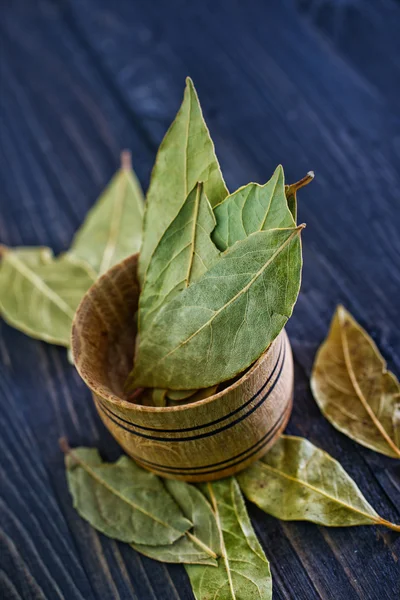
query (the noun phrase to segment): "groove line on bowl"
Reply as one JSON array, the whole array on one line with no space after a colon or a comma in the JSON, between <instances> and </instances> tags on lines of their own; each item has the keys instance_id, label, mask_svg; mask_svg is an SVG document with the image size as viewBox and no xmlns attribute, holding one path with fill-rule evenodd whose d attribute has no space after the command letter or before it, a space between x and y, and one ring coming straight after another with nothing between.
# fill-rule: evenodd
<instances>
[{"instance_id":1,"label":"groove line on bowl","mask_svg":"<svg viewBox=\"0 0 400 600\"><path fill-rule=\"evenodd\" d=\"M214 473L229 468L247 460L256 454L268 444L277 431L284 423L290 414L291 410L291 402L285 408L271 429L262 436L255 444L238 454L218 463L193 467L171 467L152 462L141 458L131 453L132 458L145 467L153 468L160 471L174 475L195 475L200 474L204 475Z\"/></svg>"},{"instance_id":2,"label":"groove line on bowl","mask_svg":"<svg viewBox=\"0 0 400 600\"><path fill-rule=\"evenodd\" d=\"M139 426L123 419L111 411L108 406L104 405L96 395L96 403L100 410L116 425L131 434L155 441L170 442L182 442L195 440L214 435L232 427L245 419L249 416L265 402L271 394L280 378L285 363L286 347L285 346L279 371L273 383L266 394L250 410L233 421L217 429L207 432L200 433L193 436L188 436L177 438L154 436L135 431L127 427L122 423L112 417L120 418L125 423L145 429L150 429ZM247 406L260 395L270 381L278 365L279 357L272 372L267 380L256 394L239 409ZM151 428L153 430L168 433L175 433L180 430L160 430ZM212 424L207 424L196 428L201 428L208 427ZM234 411L221 420L224 420L236 412ZM218 422L222 419L220 419L214 422Z\"/></svg>"}]
</instances>

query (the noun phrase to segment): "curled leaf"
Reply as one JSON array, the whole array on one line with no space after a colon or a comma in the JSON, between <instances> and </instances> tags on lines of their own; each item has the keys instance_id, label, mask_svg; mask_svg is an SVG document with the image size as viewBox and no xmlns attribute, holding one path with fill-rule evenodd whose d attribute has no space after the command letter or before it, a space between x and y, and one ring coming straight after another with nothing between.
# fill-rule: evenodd
<instances>
[{"instance_id":1,"label":"curled leaf","mask_svg":"<svg viewBox=\"0 0 400 600\"><path fill-rule=\"evenodd\" d=\"M199 181L204 182L204 189L212 207L224 199L228 192L225 185L215 153L213 144L203 117L197 95L192 80L187 78L183 102L174 121L168 130L159 148L147 195L144 219L144 234L139 263L139 276L142 284L152 255L160 239L179 211L190 192Z\"/></svg>"},{"instance_id":2,"label":"curled leaf","mask_svg":"<svg viewBox=\"0 0 400 600\"><path fill-rule=\"evenodd\" d=\"M207 272L160 310L148 329L140 336L134 368L127 382L127 390L139 387L164 387L170 389L192 389L212 386L229 379L242 372L257 359L279 333L291 314L300 287L301 263L300 227L290 229L279 229L257 232L238 242L218 259Z\"/></svg>"},{"instance_id":3,"label":"curled leaf","mask_svg":"<svg viewBox=\"0 0 400 600\"><path fill-rule=\"evenodd\" d=\"M228 196L218 205L213 209L217 223L212 235L213 241L220 250L224 251L238 241L257 231L263 231L275 228L293 227L295 223L289 209L285 194L283 167L279 165L276 169L271 179L265 184L249 183Z\"/></svg>"},{"instance_id":4,"label":"curled leaf","mask_svg":"<svg viewBox=\"0 0 400 600\"><path fill-rule=\"evenodd\" d=\"M115 463L104 463L96 449L85 448L65 449L66 455L65 460L67 472L68 485L74 501L74 506L80 515L94 527L106 535L120 541L154 546L171 544L183 536L192 526L191 522L185 518L179 507L166 490L157 476L140 468L129 457L123 456Z\"/></svg>"},{"instance_id":5,"label":"curled leaf","mask_svg":"<svg viewBox=\"0 0 400 600\"><path fill-rule=\"evenodd\" d=\"M144 208L144 202L142 190L131 165L129 152L125 151L121 156L121 168L114 176L86 217L85 221L76 234L72 243L69 253L87 262L95 269L98 274L102 274L114 265L129 256L139 251L142 238L142 224Z\"/></svg>"},{"instance_id":6,"label":"curled leaf","mask_svg":"<svg viewBox=\"0 0 400 600\"><path fill-rule=\"evenodd\" d=\"M191 565L186 567L196 600L236 600L243 599L272 600L272 580L268 561L258 541L251 524L237 481L233 477L213 483L209 483L204 486L214 510L220 538L222 556L218 560L218 567L214 568L206 566Z\"/></svg>"},{"instance_id":7,"label":"curled leaf","mask_svg":"<svg viewBox=\"0 0 400 600\"><path fill-rule=\"evenodd\" d=\"M282 520L305 520L327 526L337 527L361 525L383 525L400 532L400 525L393 524L380 517L364 497L355 483L337 461L304 438L289 436L282 436L264 457L239 474L238 481L245 496L266 512Z\"/></svg>"},{"instance_id":8,"label":"curled leaf","mask_svg":"<svg viewBox=\"0 0 400 600\"><path fill-rule=\"evenodd\" d=\"M338 306L332 321L328 336L320 348L316 357L311 378L311 387L315 399L325 417L340 431L359 443L371 449L391 457L400 458L400 423L398 418L400 399L400 385L393 373L387 371L385 361L371 338L343 306Z\"/></svg>"},{"instance_id":9,"label":"curled leaf","mask_svg":"<svg viewBox=\"0 0 400 600\"><path fill-rule=\"evenodd\" d=\"M1 247L0 268L0 312L2 317L14 327L32 337L63 346L69 346L71 326L75 311L83 295L96 279L96 274L89 265L67 253L55 258L50 248L42 247L9 248Z\"/></svg>"}]
</instances>

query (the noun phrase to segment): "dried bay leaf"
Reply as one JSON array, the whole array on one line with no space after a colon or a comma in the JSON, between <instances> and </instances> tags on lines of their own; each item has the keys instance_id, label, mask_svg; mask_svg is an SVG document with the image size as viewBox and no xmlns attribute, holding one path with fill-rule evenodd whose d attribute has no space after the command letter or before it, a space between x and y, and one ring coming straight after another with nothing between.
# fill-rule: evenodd
<instances>
[{"instance_id":1,"label":"dried bay leaf","mask_svg":"<svg viewBox=\"0 0 400 600\"><path fill-rule=\"evenodd\" d=\"M171 389L191 389L208 387L229 379L242 372L257 359L279 333L290 316L299 291L302 265L300 235L303 227L257 232L238 242L218 259L207 272L160 310L148 329L140 336L134 368L127 382L127 390L139 387L161 387Z\"/></svg>"},{"instance_id":2,"label":"dried bay leaf","mask_svg":"<svg viewBox=\"0 0 400 600\"><path fill-rule=\"evenodd\" d=\"M96 449L84 448L69 449L64 442L63 450L66 454L65 460L67 472L68 485L74 501L74 506L80 515L94 527L109 537L125 542L157 546L171 544L181 537L192 527L192 523L185 518L179 507L166 490L157 476L139 467L129 457L123 456L115 463L104 463Z\"/></svg>"},{"instance_id":3,"label":"dried bay leaf","mask_svg":"<svg viewBox=\"0 0 400 600\"><path fill-rule=\"evenodd\" d=\"M154 406L159 407L165 407L166 405L166 394L167 390L158 388L153 388L152 393L152 398Z\"/></svg>"},{"instance_id":4,"label":"dried bay leaf","mask_svg":"<svg viewBox=\"0 0 400 600\"><path fill-rule=\"evenodd\" d=\"M190 389L192 390L169 390L167 391L167 395L168 399L177 402L189 399L191 397L198 391L194 389Z\"/></svg>"},{"instance_id":5,"label":"dried bay leaf","mask_svg":"<svg viewBox=\"0 0 400 600\"><path fill-rule=\"evenodd\" d=\"M282 520L306 520L322 525L336 527L361 525L365 524L383 525L400 532L400 525L393 524L380 517L364 497L355 483L336 460L304 438L283 435L263 458L239 474L237 478L242 491L247 498L266 512Z\"/></svg>"},{"instance_id":6,"label":"dried bay leaf","mask_svg":"<svg viewBox=\"0 0 400 600\"><path fill-rule=\"evenodd\" d=\"M202 388L196 391L189 396L176 401L172 400L167 396L167 406L178 406L186 404L192 404L201 400L208 398L213 395L217 393L219 386L219 384L206 388Z\"/></svg>"},{"instance_id":7,"label":"dried bay leaf","mask_svg":"<svg viewBox=\"0 0 400 600\"><path fill-rule=\"evenodd\" d=\"M359 443L371 449L391 457L400 458L400 421L399 417L400 399L400 386L396 377L386 370L386 363L372 339L343 306L338 306L327 337L317 353L311 377L311 388L315 399L325 417L340 431Z\"/></svg>"},{"instance_id":8,"label":"dried bay leaf","mask_svg":"<svg viewBox=\"0 0 400 600\"><path fill-rule=\"evenodd\" d=\"M295 224L286 199L283 168L279 165L270 180L265 184L250 183L242 187L227 197L213 209L217 223L212 235L213 241L220 250L224 251L238 241L257 231L279 228L293 227Z\"/></svg>"},{"instance_id":9,"label":"dried bay leaf","mask_svg":"<svg viewBox=\"0 0 400 600\"><path fill-rule=\"evenodd\" d=\"M221 553L219 532L214 514L204 495L194 486L181 481L169 480L164 480L164 485L181 509L186 518L193 523L193 530L186 532L186 536L167 546L152 546L134 545L133 547L142 553L152 558L165 562L175 562L191 564L207 564L211 566L217 566L217 558Z\"/></svg>"},{"instance_id":10,"label":"dried bay leaf","mask_svg":"<svg viewBox=\"0 0 400 600\"><path fill-rule=\"evenodd\" d=\"M154 317L163 305L196 280L206 271L219 256L219 252L210 237L216 223L213 211L205 193L203 183L198 183L189 194L177 215L165 232L153 254L145 278L140 296L139 307L139 332L143 335Z\"/></svg>"},{"instance_id":11,"label":"dried bay leaf","mask_svg":"<svg viewBox=\"0 0 400 600\"><path fill-rule=\"evenodd\" d=\"M129 152L125 151L121 155L121 168L114 176L86 217L85 221L76 234L69 251L73 255L87 262L95 269L98 274L102 274L114 265L129 256L139 251L142 238L142 226L144 207L144 200L142 190L131 165Z\"/></svg>"},{"instance_id":12,"label":"dried bay leaf","mask_svg":"<svg viewBox=\"0 0 400 600\"><path fill-rule=\"evenodd\" d=\"M144 233L139 262L139 277L142 284L152 255L160 239L179 211L189 193L199 181L204 182L204 188L210 202L213 207L224 199L228 194L215 153L213 144L203 117L197 95L192 80L187 78L183 102L174 121L167 132L159 148L152 174L146 201L143 229Z\"/></svg>"},{"instance_id":13,"label":"dried bay leaf","mask_svg":"<svg viewBox=\"0 0 400 600\"><path fill-rule=\"evenodd\" d=\"M9 324L30 336L47 342L68 347L72 322L76 309L82 297L96 279L96 274L90 266L67 253L55 258L50 248L42 247L26 247L12 248L0 247L0 313Z\"/></svg>"},{"instance_id":14,"label":"dried bay leaf","mask_svg":"<svg viewBox=\"0 0 400 600\"><path fill-rule=\"evenodd\" d=\"M196 600L248 600L252 599L263 600L272 600L272 580L268 561L258 541L251 524L237 481L233 477L204 485L215 514L220 536L222 555L218 560L218 568L195 565L186 566Z\"/></svg>"},{"instance_id":15,"label":"dried bay leaf","mask_svg":"<svg viewBox=\"0 0 400 600\"><path fill-rule=\"evenodd\" d=\"M293 184L289 185L285 185L285 192L287 200L287 204L290 211L295 222L297 223L297 191L303 187L309 184L314 178L314 172L310 170L307 175L297 182Z\"/></svg>"}]
</instances>

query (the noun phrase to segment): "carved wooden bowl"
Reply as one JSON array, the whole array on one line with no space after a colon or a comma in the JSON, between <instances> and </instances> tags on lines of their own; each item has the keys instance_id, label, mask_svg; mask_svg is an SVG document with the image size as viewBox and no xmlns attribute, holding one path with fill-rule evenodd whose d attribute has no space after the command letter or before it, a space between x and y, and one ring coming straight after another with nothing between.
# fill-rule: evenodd
<instances>
[{"instance_id":1,"label":"carved wooden bowl","mask_svg":"<svg viewBox=\"0 0 400 600\"><path fill-rule=\"evenodd\" d=\"M78 372L92 392L99 415L110 432L126 452L142 466L162 476L190 481L206 481L231 475L246 467L265 453L279 437L286 425L292 409L293 383L293 363L290 344L286 332L282 332L255 364L239 379L215 395L195 403L163 408L144 406L127 401L123 388L125 380L132 367L136 332L134 316L138 305L139 288L136 276L137 254L115 266L95 282L84 297L75 316L72 332L72 352Z\"/></svg>"}]
</instances>

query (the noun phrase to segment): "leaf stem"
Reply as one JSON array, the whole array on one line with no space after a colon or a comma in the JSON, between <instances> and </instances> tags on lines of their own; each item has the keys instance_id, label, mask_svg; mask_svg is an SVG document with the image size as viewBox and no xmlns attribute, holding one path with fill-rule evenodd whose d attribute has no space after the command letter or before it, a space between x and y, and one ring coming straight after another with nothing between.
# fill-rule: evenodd
<instances>
[{"instance_id":1,"label":"leaf stem","mask_svg":"<svg viewBox=\"0 0 400 600\"><path fill-rule=\"evenodd\" d=\"M296 192L301 188L309 184L313 180L315 176L314 171L309 171L306 176L305 176L297 182L289 185L287 187L287 191L290 193Z\"/></svg>"},{"instance_id":2,"label":"leaf stem","mask_svg":"<svg viewBox=\"0 0 400 600\"><path fill-rule=\"evenodd\" d=\"M400 532L400 523L399 525L386 520L387 519L384 519L380 518L376 520L376 523L380 525L386 526L386 527L395 531Z\"/></svg>"},{"instance_id":3,"label":"leaf stem","mask_svg":"<svg viewBox=\"0 0 400 600\"><path fill-rule=\"evenodd\" d=\"M120 158L121 164L121 169L126 171L130 171L132 169L131 156L131 152L126 149L121 152Z\"/></svg>"}]
</instances>

